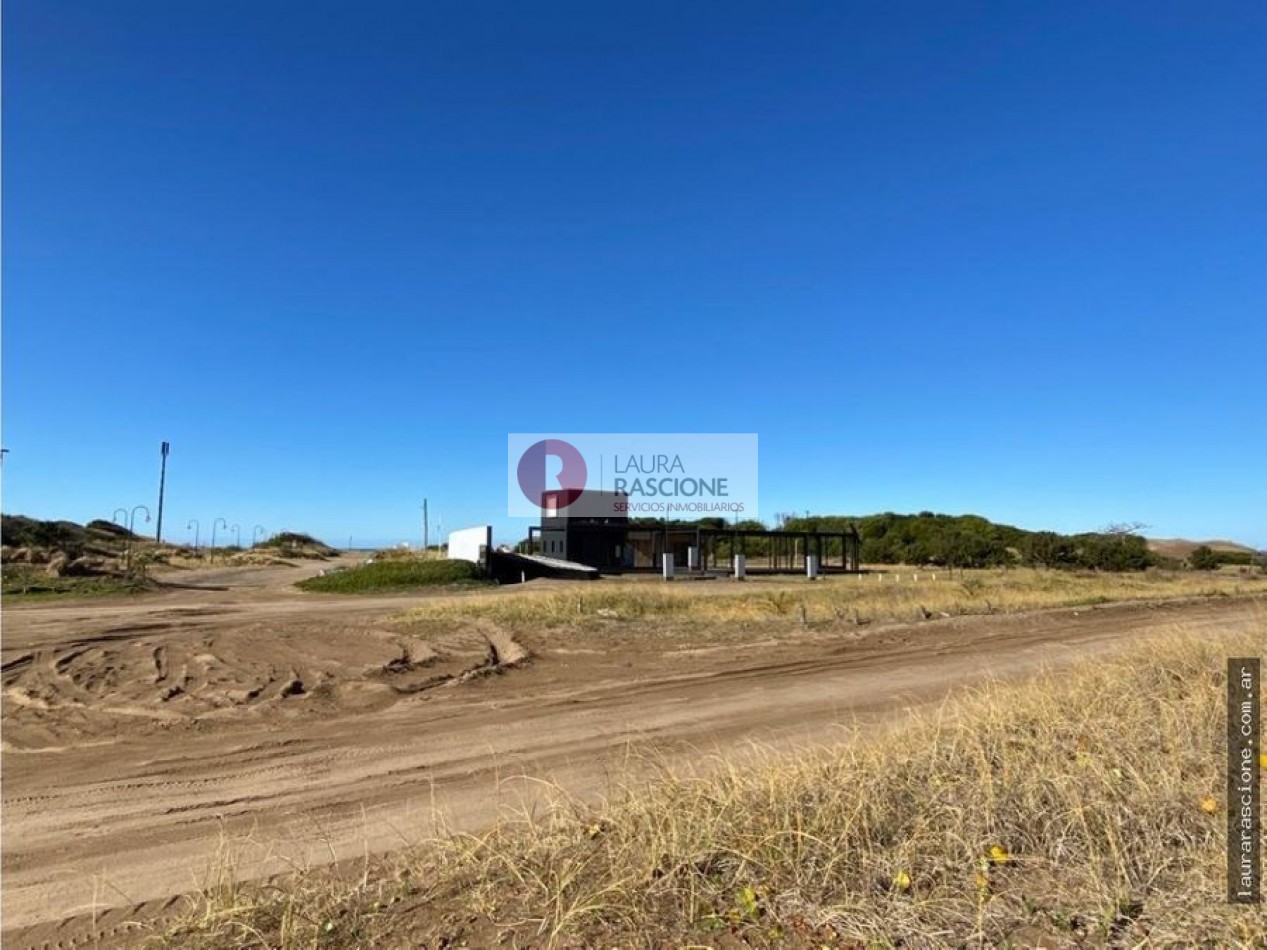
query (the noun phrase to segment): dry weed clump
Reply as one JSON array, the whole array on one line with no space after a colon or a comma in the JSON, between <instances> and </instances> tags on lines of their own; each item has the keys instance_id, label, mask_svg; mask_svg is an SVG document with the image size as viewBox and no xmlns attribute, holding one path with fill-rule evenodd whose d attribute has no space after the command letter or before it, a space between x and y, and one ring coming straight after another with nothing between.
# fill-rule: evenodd
<instances>
[{"instance_id":1,"label":"dry weed clump","mask_svg":"<svg viewBox=\"0 0 1267 950\"><path fill-rule=\"evenodd\" d=\"M778 754L751 748L703 758L685 772L660 764L653 778L629 782L597 808L561 800L548 817L512 817L482 836L458 835L399 855L354 880L316 871L268 887L221 884L195 899L187 916L161 938L172 945L345 946L735 946L876 947L1052 946L1264 946L1267 920L1261 909L1224 904L1223 838L1224 662L1228 654L1261 655L1267 647L1267 621L1213 642L1177 632L1116 657L1018 683L986 685L878 731L875 727L834 748Z\"/></svg>"}]
</instances>

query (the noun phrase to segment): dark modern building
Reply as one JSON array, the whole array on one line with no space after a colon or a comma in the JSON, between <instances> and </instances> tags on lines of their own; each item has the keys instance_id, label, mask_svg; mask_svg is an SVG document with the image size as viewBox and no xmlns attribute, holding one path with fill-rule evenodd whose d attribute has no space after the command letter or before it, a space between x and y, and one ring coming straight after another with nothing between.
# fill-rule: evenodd
<instances>
[{"instance_id":1,"label":"dark modern building","mask_svg":"<svg viewBox=\"0 0 1267 950\"><path fill-rule=\"evenodd\" d=\"M729 573L735 553L744 555L748 572L804 573L807 556L817 556L822 572L858 572L861 538L855 527L843 532L789 531L712 527L699 524L642 521L631 524L620 503L625 496L612 493L587 492L577 505L563 506L561 493L548 493L543 497L541 525L529 528L529 553L587 565L606 573L661 570L663 553L672 553L677 568L708 573Z\"/></svg>"},{"instance_id":2,"label":"dark modern building","mask_svg":"<svg viewBox=\"0 0 1267 950\"><path fill-rule=\"evenodd\" d=\"M548 492L543 496L541 525L530 529L530 549L533 554L589 565L604 571L620 571L634 567L633 555L628 544L629 523L627 513L620 510L620 502L627 497L614 493L589 491L572 506L562 506L562 493Z\"/></svg>"}]
</instances>

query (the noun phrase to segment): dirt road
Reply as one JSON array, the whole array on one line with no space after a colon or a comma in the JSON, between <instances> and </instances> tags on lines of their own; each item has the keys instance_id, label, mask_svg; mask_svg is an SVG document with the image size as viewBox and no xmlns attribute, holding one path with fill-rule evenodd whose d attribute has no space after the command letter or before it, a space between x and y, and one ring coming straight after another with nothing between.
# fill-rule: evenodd
<instances>
[{"instance_id":1,"label":"dirt road","mask_svg":"<svg viewBox=\"0 0 1267 950\"><path fill-rule=\"evenodd\" d=\"M592 631L504 631L484 625L408 627L394 618L417 598L331 598L300 594L289 585L314 567L223 571L183 577L188 584L229 588L173 590L139 600L6 605L4 612L3 884L4 945L67 946L117 933L125 920L156 912L201 882L225 835L237 843L238 873L249 877L396 848L449 828L472 829L489 824L503 807L534 798L540 787L522 776L547 778L580 795L602 793L610 770L639 744L688 755L744 739L823 741L853 718L889 714L989 674L1010 675L1061 663L1174 624L1213 635L1264 615L1261 604L1223 599L1183 605L1140 605L942 620L920 624L794 631L753 643L718 643L679 630L655 636L628 624Z\"/></svg>"}]
</instances>

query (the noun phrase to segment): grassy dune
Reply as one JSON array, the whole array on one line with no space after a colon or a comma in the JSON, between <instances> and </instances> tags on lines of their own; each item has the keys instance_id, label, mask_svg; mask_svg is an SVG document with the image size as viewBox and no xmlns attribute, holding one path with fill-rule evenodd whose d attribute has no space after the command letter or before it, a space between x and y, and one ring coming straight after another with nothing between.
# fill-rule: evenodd
<instances>
[{"instance_id":1,"label":"grassy dune","mask_svg":"<svg viewBox=\"0 0 1267 950\"><path fill-rule=\"evenodd\" d=\"M516 590L452 600L432 600L409 612L414 620L443 620L479 617L510 625L556 625L588 620L660 620L739 623L798 618L809 624L861 620L917 620L927 615L1006 612L1122 601L1267 593L1267 574L1156 572L1128 574L1076 573L1022 569L967 572L966 576L904 570L883 575L835 576L812 582L804 579L767 577L737 583L730 581L664 583L652 579L610 580L563 590Z\"/></svg>"},{"instance_id":2,"label":"grassy dune","mask_svg":"<svg viewBox=\"0 0 1267 950\"><path fill-rule=\"evenodd\" d=\"M191 900L186 916L155 942L172 946L376 947L489 945L643 947L677 946L912 947L1013 946L1262 946L1267 940L1267 914L1223 903L1224 666L1226 655L1267 653L1267 616L1212 643L1176 630L1117 656L1020 683L988 685L880 732L872 731L830 749L778 755L747 750L700 762L695 770L638 779L593 809L562 802L549 816L510 818L485 835L448 838L365 866L360 877L305 871L273 887L237 884L227 863L207 892Z\"/></svg>"}]
</instances>

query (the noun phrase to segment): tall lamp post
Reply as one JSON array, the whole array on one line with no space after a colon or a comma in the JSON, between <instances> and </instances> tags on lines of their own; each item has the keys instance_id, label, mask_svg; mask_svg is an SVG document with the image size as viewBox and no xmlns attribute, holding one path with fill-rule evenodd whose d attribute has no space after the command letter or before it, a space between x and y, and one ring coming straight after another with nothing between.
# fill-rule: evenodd
<instances>
[{"instance_id":1,"label":"tall lamp post","mask_svg":"<svg viewBox=\"0 0 1267 950\"><path fill-rule=\"evenodd\" d=\"M147 524L151 519L151 513L147 506L143 505L138 505L133 507L130 514L128 524L128 529L131 533L134 529L135 519L137 511L144 511L146 516L145 521Z\"/></svg>"},{"instance_id":2,"label":"tall lamp post","mask_svg":"<svg viewBox=\"0 0 1267 950\"><path fill-rule=\"evenodd\" d=\"M165 485L165 477L166 467L170 446L169 442L163 441L161 445L161 460L160 481L158 499L158 513L156 529L156 542L161 544L162 536L163 512Z\"/></svg>"},{"instance_id":3,"label":"tall lamp post","mask_svg":"<svg viewBox=\"0 0 1267 950\"><path fill-rule=\"evenodd\" d=\"M199 535L200 525L197 519L191 519L187 525L187 531L191 528L195 531L195 542L194 546L195 550L195 556L197 556L199 548Z\"/></svg>"},{"instance_id":4,"label":"tall lamp post","mask_svg":"<svg viewBox=\"0 0 1267 950\"><path fill-rule=\"evenodd\" d=\"M234 524L231 529L235 532L235 547L241 549L240 538L240 525Z\"/></svg>"},{"instance_id":5,"label":"tall lamp post","mask_svg":"<svg viewBox=\"0 0 1267 950\"><path fill-rule=\"evenodd\" d=\"M112 522L117 524L126 531L127 530L128 512L127 508L116 508L112 514ZM130 548L130 539L125 536L125 559Z\"/></svg>"},{"instance_id":6,"label":"tall lamp post","mask_svg":"<svg viewBox=\"0 0 1267 950\"><path fill-rule=\"evenodd\" d=\"M257 539L264 536L266 532L266 530L264 526L257 524L254 527L252 535L252 548L257 544Z\"/></svg>"},{"instance_id":7,"label":"tall lamp post","mask_svg":"<svg viewBox=\"0 0 1267 950\"><path fill-rule=\"evenodd\" d=\"M210 558L214 561L215 546L215 542L217 526L222 524L227 530L228 526L227 521L222 517L215 519L213 522L210 546Z\"/></svg>"},{"instance_id":8,"label":"tall lamp post","mask_svg":"<svg viewBox=\"0 0 1267 950\"><path fill-rule=\"evenodd\" d=\"M146 505L138 505L133 507L129 516L127 525L129 534L125 556L126 567L130 572L131 562L132 538L134 534L134 529L136 513L143 510L145 513L145 522L148 523L151 519L150 511Z\"/></svg>"}]
</instances>

